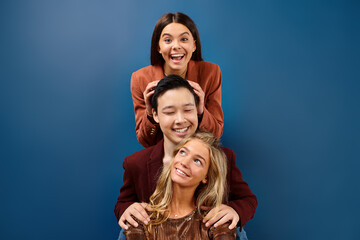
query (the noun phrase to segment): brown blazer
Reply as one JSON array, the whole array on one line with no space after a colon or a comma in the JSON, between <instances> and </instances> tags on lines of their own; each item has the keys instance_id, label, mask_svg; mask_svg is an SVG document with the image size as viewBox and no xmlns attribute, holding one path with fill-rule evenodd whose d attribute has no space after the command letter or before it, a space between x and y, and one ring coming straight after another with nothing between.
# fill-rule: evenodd
<instances>
[{"instance_id":1,"label":"brown blazer","mask_svg":"<svg viewBox=\"0 0 360 240\"><path fill-rule=\"evenodd\" d=\"M154 191L156 186L157 180L163 164L162 160L164 155L163 140L155 145L137 152L125 158L123 165L124 170L123 181L123 185L120 190L120 194L116 203L114 211L117 219L118 220L125 210L134 202L148 202L150 197ZM227 156L228 166L227 182L229 191L228 204L230 206L237 212L240 217L239 226L243 226L247 222L253 217L257 206L257 198L251 191L247 183L243 179L240 171L236 165L235 158L235 153L229 148L221 147Z\"/></svg>"},{"instance_id":2,"label":"brown blazer","mask_svg":"<svg viewBox=\"0 0 360 240\"><path fill-rule=\"evenodd\" d=\"M217 138L221 137L223 130L223 112L221 106L221 86L222 78L219 66L215 64L203 61L195 61L191 60L188 65L188 69L186 79L192 81L197 82L201 87L205 94L204 102L205 102L204 112L199 121L199 129L205 131L212 132ZM131 79L131 90L135 114L136 128L136 132L139 143L145 147L148 147L154 145L163 138L163 135L158 124L150 121L147 116L143 93L149 83L156 80L160 80L165 77L162 66L160 65L150 65L139 70L133 73Z\"/></svg>"}]
</instances>

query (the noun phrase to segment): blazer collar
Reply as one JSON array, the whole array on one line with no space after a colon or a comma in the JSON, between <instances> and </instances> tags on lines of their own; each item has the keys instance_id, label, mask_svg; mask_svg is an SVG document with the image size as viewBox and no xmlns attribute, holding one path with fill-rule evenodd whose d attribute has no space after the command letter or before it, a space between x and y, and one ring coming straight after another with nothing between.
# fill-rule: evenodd
<instances>
[{"instance_id":1,"label":"blazer collar","mask_svg":"<svg viewBox=\"0 0 360 240\"><path fill-rule=\"evenodd\" d=\"M186 76L186 80L194 81L197 82L198 75L197 66L196 68L197 62L193 60L190 60L188 64L188 67ZM154 73L155 79L159 80L165 77L162 64L156 64L158 65L154 65L154 70L153 75Z\"/></svg>"},{"instance_id":2,"label":"blazer collar","mask_svg":"<svg viewBox=\"0 0 360 240\"><path fill-rule=\"evenodd\" d=\"M153 79L161 80L161 79L165 77L162 64L155 64L157 65L153 65L153 73L152 73L154 77Z\"/></svg>"}]
</instances>

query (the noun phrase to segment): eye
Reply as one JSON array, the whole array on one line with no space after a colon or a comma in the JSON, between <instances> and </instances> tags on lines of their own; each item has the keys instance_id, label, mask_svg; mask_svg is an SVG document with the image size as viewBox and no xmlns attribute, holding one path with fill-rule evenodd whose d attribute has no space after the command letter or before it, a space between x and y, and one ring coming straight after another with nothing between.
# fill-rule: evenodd
<instances>
[{"instance_id":1,"label":"eye","mask_svg":"<svg viewBox=\"0 0 360 240\"><path fill-rule=\"evenodd\" d=\"M182 156L183 156L187 153L183 150L179 150L179 154Z\"/></svg>"},{"instance_id":2,"label":"eye","mask_svg":"<svg viewBox=\"0 0 360 240\"><path fill-rule=\"evenodd\" d=\"M167 43L171 43L172 40L170 39L164 39L164 42Z\"/></svg>"},{"instance_id":3,"label":"eye","mask_svg":"<svg viewBox=\"0 0 360 240\"><path fill-rule=\"evenodd\" d=\"M176 112L171 112L173 111L169 112L162 112L166 115L171 115L175 113Z\"/></svg>"},{"instance_id":4,"label":"eye","mask_svg":"<svg viewBox=\"0 0 360 240\"><path fill-rule=\"evenodd\" d=\"M184 42L188 41L188 38L183 38L180 40Z\"/></svg>"},{"instance_id":5,"label":"eye","mask_svg":"<svg viewBox=\"0 0 360 240\"><path fill-rule=\"evenodd\" d=\"M196 164L201 166L202 164L202 163L199 159L195 159L194 161Z\"/></svg>"},{"instance_id":6,"label":"eye","mask_svg":"<svg viewBox=\"0 0 360 240\"><path fill-rule=\"evenodd\" d=\"M187 106L183 108L183 111L189 113L187 112L192 112L195 108L191 106Z\"/></svg>"}]
</instances>

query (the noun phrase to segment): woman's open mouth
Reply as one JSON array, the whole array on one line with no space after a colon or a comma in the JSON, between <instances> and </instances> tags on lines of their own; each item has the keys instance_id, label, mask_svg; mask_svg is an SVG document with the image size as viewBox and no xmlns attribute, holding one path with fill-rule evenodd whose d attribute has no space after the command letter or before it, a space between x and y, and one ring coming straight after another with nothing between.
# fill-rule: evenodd
<instances>
[{"instance_id":1,"label":"woman's open mouth","mask_svg":"<svg viewBox=\"0 0 360 240\"><path fill-rule=\"evenodd\" d=\"M171 60L176 61L174 62L179 62L180 61L184 58L185 54L173 54L171 55L170 56Z\"/></svg>"}]
</instances>

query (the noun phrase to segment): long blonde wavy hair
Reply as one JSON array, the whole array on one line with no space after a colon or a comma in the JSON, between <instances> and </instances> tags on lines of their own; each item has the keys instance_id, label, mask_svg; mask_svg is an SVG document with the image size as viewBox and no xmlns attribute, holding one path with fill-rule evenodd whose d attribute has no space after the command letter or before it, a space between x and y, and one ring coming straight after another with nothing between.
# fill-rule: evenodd
<instances>
[{"instance_id":1,"label":"long blonde wavy hair","mask_svg":"<svg viewBox=\"0 0 360 240\"><path fill-rule=\"evenodd\" d=\"M226 182L227 170L227 163L226 156L220 147L219 140L215 138L213 134L205 132L196 132L195 134L183 140L174 150L173 157L175 156L182 147L190 141L196 139L202 141L209 149L210 162L207 177L207 183L200 183L195 192L194 198L197 211L202 215L200 208L202 206L214 207L218 209L222 203L227 201L227 186ZM172 161L164 166L158 180L156 189L150 198L150 205L152 209L150 216L151 221L148 226L148 229L151 234L152 226L161 224L169 218L170 212L170 205L173 193L172 188L171 169Z\"/></svg>"}]
</instances>

